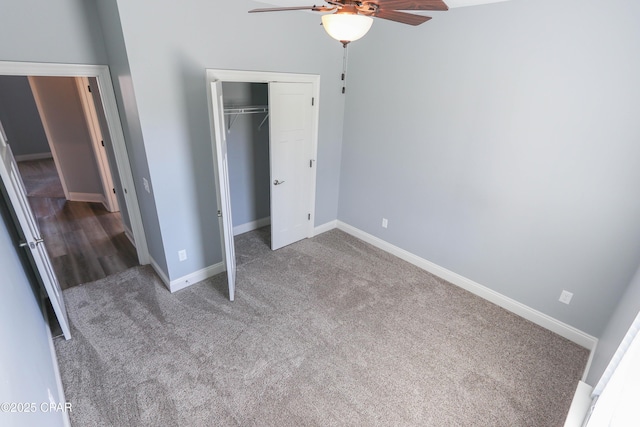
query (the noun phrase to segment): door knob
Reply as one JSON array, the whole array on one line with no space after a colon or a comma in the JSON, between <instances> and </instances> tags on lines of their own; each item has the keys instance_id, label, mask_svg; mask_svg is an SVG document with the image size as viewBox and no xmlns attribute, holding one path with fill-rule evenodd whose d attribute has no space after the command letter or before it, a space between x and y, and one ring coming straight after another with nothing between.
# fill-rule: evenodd
<instances>
[{"instance_id":1,"label":"door knob","mask_svg":"<svg viewBox=\"0 0 640 427\"><path fill-rule=\"evenodd\" d=\"M284 183L286 181L280 181L276 179L275 181L274 179L274 185L279 185Z\"/></svg>"}]
</instances>

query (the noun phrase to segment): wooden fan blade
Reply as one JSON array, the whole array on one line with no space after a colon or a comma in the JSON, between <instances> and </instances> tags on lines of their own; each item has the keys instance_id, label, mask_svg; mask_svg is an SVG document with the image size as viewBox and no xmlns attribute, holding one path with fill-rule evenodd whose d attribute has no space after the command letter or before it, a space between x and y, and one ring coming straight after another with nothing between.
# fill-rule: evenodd
<instances>
[{"instance_id":1,"label":"wooden fan blade","mask_svg":"<svg viewBox=\"0 0 640 427\"><path fill-rule=\"evenodd\" d=\"M317 11L324 12L328 12L333 10L336 8L332 8L324 6L317 6L298 6L290 7L268 8L262 8L250 10L249 9L248 13L269 12L284 11L307 10Z\"/></svg>"},{"instance_id":2,"label":"wooden fan blade","mask_svg":"<svg viewBox=\"0 0 640 427\"><path fill-rule=\"evenodd\" d=\"M398 11L392 10L379 10L377 14L374 15L375 17L411 25L416 26L421 24L431 19L431 17L427 16L417 15Z\"/></svg>"},{"instance_id":3,"label":"wooden fan blade","mask_svg":"<svg viewBox=\"0 0 640 427\"><path fill-rule=\"evenodd\" d=\"M371 0L372 3L378 4L380 10L423 10L446 11L449 9L443 0Z\"/></svg>"}]
</instances>

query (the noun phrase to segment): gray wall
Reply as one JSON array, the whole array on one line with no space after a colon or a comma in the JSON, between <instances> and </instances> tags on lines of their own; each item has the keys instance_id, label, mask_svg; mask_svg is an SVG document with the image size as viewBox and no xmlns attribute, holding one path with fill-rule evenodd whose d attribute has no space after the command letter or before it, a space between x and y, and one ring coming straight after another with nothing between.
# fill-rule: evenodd
<instances>
[{"instance_id":1,"label":"gray wall","mask_svg":"<svg viewBox=\"0 0 640 427\"><path fill-rule=\"evenodd\" d=\"M502 3L451 10L416 28L376 20L368 36L355 43L350 55L339 206L339 219L595 336L599 336L640 261L640 121L636 118L640 107L640 41L640 3L632 0L616 0L603 5L596 0L516 0ZM557 301L563 288L575 293L570 306ZM381 228L381 217L389 218L389 228Z\"/></svg>"},{"instance_id":2,"label":"gray wall","mask_svg":"<svg viewBox=\"0 0 640 427\"><path fill-rule=\"evenodd\" d=\"M127 62L117 10L109 1L79 0L57 0L53 2L43 2L35 0L16 1L0 0L2 12L0 16L0 40L11 41L0 44L0 61L18 61L93 64L109 64L124 130L132 168L137 187L141 211L150 253L165 272L167 271L160 230L152 196L142 190L141 181L143 176L149 177L139 123L136 128L137 109Z\"/></svg>"},{"instance_id":3,"label":"gray wall","mask_svg":"<svg viewBox=\"0 0 640 427\"><path fill-rule=\"evenodd\" d=\"M168 270L155 198L153 193L154 185L151 181L147 161L146 150L139 118L136 96L134 91L129 62L118 10L115 1L109 0L97 1L97 8L113 84L130 162L135 183L136 191L150 255L164 273L168 275ZM149 179L151 194L145 191L143 185L143 178Z\"/></svg>"},{"instance_id":4,"label":"gray wall","mask_svg":"<svg viewBox=\"0 0 640 427\"><path fill-rule=\"evenodd\" d=\"M320 224L336 218L343 111L343 96L340 92L340 75L342 64L342 46L323 33L318 15L307 13L260 15L246 13L254 5L243 2L214 2L202 0L190 0L179 2L143 0L135 2L117 1L144 140L170 278L175 279L219 262L222 258L218 222L212 212L217 211L212 151L205 82L205 68L214 68L321 74L319 149L317 167L318 178L315 223ZM190 259L179 263L177 251L186 249Z\"/></svg>"},{"instance_id":5,"label":"gray wall","mask_svg":"<svg viewBox=\"0 0 640 427\"><path fill-rule=\"evenodd\" d=\"M19 156L43 154L50 154L50 149L27 77L23 76L0 76L0 121L3 125L13 152L15 156Z\"/></svg>"},{"instance_id":6,"label":"gray wall","mask_svg":"<svg viewBox=\"0 0 640 427\"><path fill-rule=\"evenodd\" d=\"M270 187L269 140L269 120L267 119L260 130L258 128L265 117L265 113L230 116L226 116L227 125L233 120L231 128L227 135L229 174L231 196L232 222L235 227L270 216ZM249 106L268 105L268 84L237 83L225 82L223 88L225 106Z\"/></svg>"},{"instance_id":7,"label":"gray wall","mask_svg":"<svg viewBox=\"0 0 640 427\"><path fill-rule=\"evenodd\" d=\"M40 305L22 266L22 261L17 253L15 235L11 221L5 214L6 204L0 193L0 210L3 214L0 218L0 269L2 273L2 280L0 288L0 338L2 342L0 349L0 402L33 402L37 404L49 402L53 398L57 402L61 401L56 380L56 376L46 324ZM0 413L0 424L4 426L25 427L37 425L48 426L64 426L62 412L37 412L28 414L22 413Z\"/></svg>"},{"instance_id":8,"label":"gray wall","mask_svg":"<svg viewBox=\"0 0 640 427\"><path fill-rule=\"evenodd\" d=\"M640 311L640 266L634 276L626 291L621 298L603 333L600 337L598 344L586 382L595 387L632 323Z\"/></svg>"},{"instance_id":9,"label":"gray wall","mask_svg":"<svg viewBox=\"0 0 640 427\"><path fill-rule=\"evenodd\" d=\"M31 291L22 266L7 233L6 222L0 223L0 262L3 276L0 303L0 328L4 344L0 348L0 364L3 380L0 384L0 401L15 401L36 402L49 401L48 390L58 399L53 367L42 314ZM99 33L100 28L95 21L95 9L93 2L81 0L57 0L53 3L34 0L18 1L0 0L0 41L0 60L95 64L105 63L106 59ZM61 413L37 413L34 420L23 415L4 424L19 426L43 425L52 426L62 425Z\"/></svg>"},{"instance_id":10,"label":"gray wall","mask_svg":"<svg viewBox=\"0 0 640 427\"><path fill-rule=\"evenodd\" d=\"M67 63L100 64L106 63L106 56L96 12L94 0L60 0L52 1L30 0L13 1L9 0L0 0L0 41L0 60Z\"/></svg>"},{"instance_id":11,"label":"gray wall","mask_svg":"<svg viewBox=\"0 0 640 427\"><path fill-rule=\"evenodd\" d=\"M103 195L104 193L98 168L92 146L91 138L74 77L32 77L32 89L39 100L41 117L48 128L52 146L55 150L59 167L69 192L73 193L96 194Z\"/></svg>"},{"instance_id":12,"label":"gray wall","mask_svg":"<svg viewBox=\"0 0 640 427\"><path fill-rule=\"evenodd\" d=\"M139 123L136 129L137 111L117 11L111 13L109 1L79 0L57 0L53 2L44 2L37 0L14 1L0 0L0 40L7 41L0 44L0 61L16 61L91 64L109 64L117 99L134 176L137 186L142 217L151 255L156 259L161 268L167 271L159 226L152 196L141 192L141 177L149 177L143 143L134 143L142 139ZM105 45L110 49L108 58ZM103 13L99 15L97 5ZM102 33L103 25L106 32Z\"/></svg>"}]
</instances>

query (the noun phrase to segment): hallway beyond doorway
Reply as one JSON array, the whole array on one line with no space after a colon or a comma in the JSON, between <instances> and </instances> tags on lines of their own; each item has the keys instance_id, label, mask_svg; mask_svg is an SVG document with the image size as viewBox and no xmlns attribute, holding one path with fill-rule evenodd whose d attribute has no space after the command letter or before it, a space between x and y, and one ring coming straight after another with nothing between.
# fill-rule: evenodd
<instances>
[{"instance_id":1,"label":"hallway beyond doorway","mask_svg":"<svg viewBox=\"0 0 640 427\"><path fill-rule=\"evenodd\" d=\"M22 162L18 164L32 209L36 217L58 280L62 289L97 280L138 265L136 250L125 233L119 212L109 213L101 203L73 202L65 200L53 159L43 159Z\"/></svg>"}]
</instances>

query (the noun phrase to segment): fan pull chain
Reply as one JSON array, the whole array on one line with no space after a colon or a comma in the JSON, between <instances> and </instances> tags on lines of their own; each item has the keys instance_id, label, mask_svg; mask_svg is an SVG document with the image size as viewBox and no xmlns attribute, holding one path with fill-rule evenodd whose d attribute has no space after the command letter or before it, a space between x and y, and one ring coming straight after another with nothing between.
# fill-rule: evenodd
<instances>
[{"instance_id":1,"label":"fan pull chain","mask_svg":"<svg viewBox=\"0 0 640 427\"><path fill-rule=\"evenodd\" d=\"M346 77L347 73L348 53L348 48L347 44L344 44L343 57L343 71L341 77L343 85L342 86L342 94L344 94L346 90Z\"/></svg>"}]
</instances>

